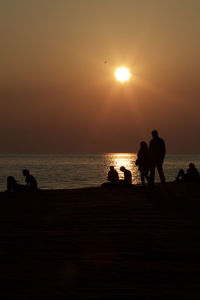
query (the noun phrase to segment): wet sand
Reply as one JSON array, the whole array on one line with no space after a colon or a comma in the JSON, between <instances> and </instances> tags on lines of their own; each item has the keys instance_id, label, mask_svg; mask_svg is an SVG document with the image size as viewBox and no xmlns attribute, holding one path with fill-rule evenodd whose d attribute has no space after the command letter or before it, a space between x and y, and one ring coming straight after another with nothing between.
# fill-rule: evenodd
<instances>
[{"instance_id":1,"label":"wet sand","mask_svg":"<svg viewBox=\"0 0 200 300\"><path fill-rule=\"evenodd\" d=\"M150 192L139 186L128 188L94 188L71 190L46 190L31 194L27 193L12 194L0 193L0 279L1 285L0 296L12 298L23 297L46 297L50 299L65 297L69 299L148 299L152 297L156 299L188 299L200 296L200 184L168 183L165 188L158 184L154 192Z\"/></svg>"}]
</instances>

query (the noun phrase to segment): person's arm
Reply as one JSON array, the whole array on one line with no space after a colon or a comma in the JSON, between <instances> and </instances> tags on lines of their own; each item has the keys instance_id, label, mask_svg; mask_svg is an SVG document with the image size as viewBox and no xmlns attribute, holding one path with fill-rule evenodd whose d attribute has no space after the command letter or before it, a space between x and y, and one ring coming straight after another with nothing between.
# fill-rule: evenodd
<instances>
[{"instance_id":1,"label":"person's arm","mask_svg":"<svg viewBox=\"0 0 200 300\"><path fill-rule=\"evenodd\" d=\"M153 145L152 147L153 144L152 139L149 143L149 152L150 156L152 153L152 149Z\"/></svg>"},{"instance_id":2,"label":"person's arm","mask_svg":"<svg viewBox=\"0 0 200 300\"><path fill-rule=\"evenodd\" d=\"M117 171L116 173L116 178L118 182L119 180L119 175Z\"/></svg>"},{"instance_id":3,"label":"person's arm","mask_svg":"<svg viewBox=\"0 0 200 300\"><path fill-rule=\"evenodd\" d=\"M140 163L141 151L140 149L139 152L137 154L137 158L135 162L135 163L137 167Z\"/></svg>"},{"instance_id":4,"label":"person's arm","mask_svg":"<svg viewBox=\"0 0 200 300\"><path fill-rule=\"evenodd\" d=\"M25 182L26 182L26 186L29 187L30 186L30 182L28 178L29 177L26 177Z\"/></svg>"}]
</instances>

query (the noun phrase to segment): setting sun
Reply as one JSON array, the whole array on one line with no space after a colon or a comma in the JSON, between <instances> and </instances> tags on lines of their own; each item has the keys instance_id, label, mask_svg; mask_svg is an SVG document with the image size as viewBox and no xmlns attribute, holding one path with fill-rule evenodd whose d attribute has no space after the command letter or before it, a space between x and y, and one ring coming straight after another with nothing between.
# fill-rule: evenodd
<instances>
[{"instance_id":1,"label":"setting sun","mask_svg":"<svg viewBox=\"0 0 200 300\"><path fill-rule=\"evenodd\" d=\"M116 79L121 82L125 82L129 80L131 78L131 74L128 68L127 68L123 66L118 68L117 68L114 74Z\"/></svg>"}]
</instances>

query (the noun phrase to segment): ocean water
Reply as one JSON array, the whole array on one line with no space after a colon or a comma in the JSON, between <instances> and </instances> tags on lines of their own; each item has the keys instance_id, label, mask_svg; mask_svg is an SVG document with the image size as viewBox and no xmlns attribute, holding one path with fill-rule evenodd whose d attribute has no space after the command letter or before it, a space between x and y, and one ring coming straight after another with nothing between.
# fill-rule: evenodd
<instances>
[{"instance_id":1,"label":"ocean water","mask_svg":"<svg viewBox=\"0 0 200 300\"><path fill-rule=\"evenodd\" d=\"M140 175L135 163L137 155L133 153L110 153L106 154L36 154L32 155L28 154L0 154L0 191L4 191L6 188L6 178L11 175L20 183L24 183L24 178L21 171L25 168L29 169L31 174L35 176L41 189L68 189L100 186L104 182L106 182L108 170L110 165L114 165L118 171L121 179L123 178L123 173L118 169L123 165L132 172L134 184L140 183ZM180 168L187 169L190 162L193 162L200 172L200 155L167 155L164 164L164 170L167 181L174 181L175 178ZM155 181L159 181L158 175Z\"/></svg>"}]
</instances>

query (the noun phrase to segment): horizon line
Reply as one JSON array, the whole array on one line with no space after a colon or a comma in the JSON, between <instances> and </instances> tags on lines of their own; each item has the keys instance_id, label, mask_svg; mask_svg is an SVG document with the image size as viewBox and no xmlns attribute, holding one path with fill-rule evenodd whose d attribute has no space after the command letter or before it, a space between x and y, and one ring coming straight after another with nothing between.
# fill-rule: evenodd
<instances>
[{"instance_id":1,"label":"horizon line","mask_svg":"<svg viewBox=\"0 0 200 300\"><path fill-rule=\"evenodd\" d=\"M137 152L6 152L0 152L0 155L99 155L116 154L137 154ZM193 153L195 152L189 153L180 153L177 152L173 153L166 153L166 157L168 155L200 155L200 153Z\"/></svg>"}]
</instances>

